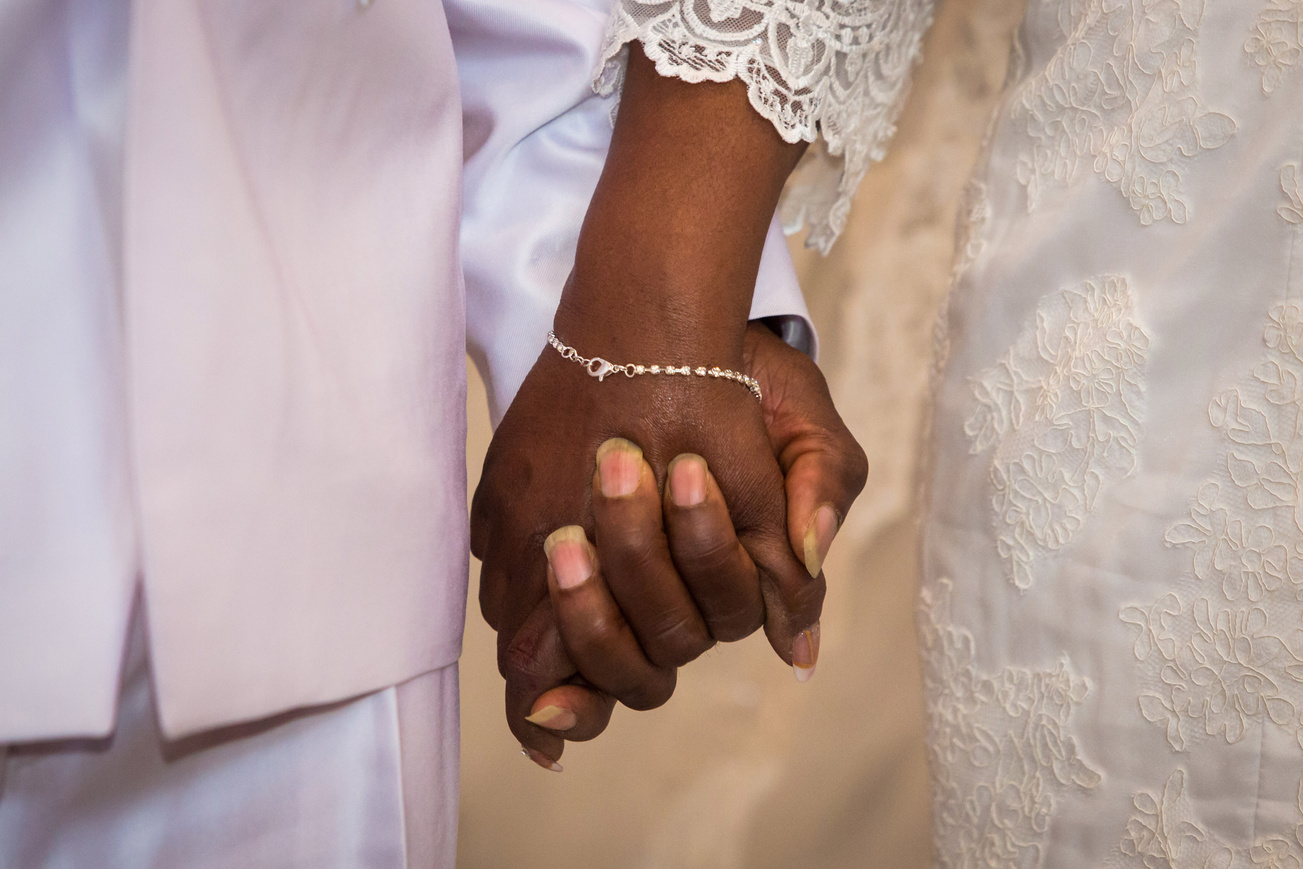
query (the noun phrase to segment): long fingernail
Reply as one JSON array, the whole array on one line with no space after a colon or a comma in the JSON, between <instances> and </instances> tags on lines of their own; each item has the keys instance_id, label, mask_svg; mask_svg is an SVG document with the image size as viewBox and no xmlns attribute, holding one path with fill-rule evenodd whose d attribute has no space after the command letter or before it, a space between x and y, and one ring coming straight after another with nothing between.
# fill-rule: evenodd
<instances>
[{"instance_id":1,"label":"long fingernail","mask_svg":"<svg viewBox=\"0 0 1303 869\"><path fill-rule=\"evenodd\" d=\"M820 642L820 625L817 621L814 625L798 634L793 643L792 652L793 671L798 682L806 682L813 676L817 662Z\"/></svg>"},{"instance_id":2,"label":"long fingernail","mask_svg":"<svg viewBox=\"0 0 1303 869\"><path fill-rule=\"evenodd\" d=\"M542 768L559 773L563 771L563 767L558 763L539 752L533 749L522 746L521 751L522 755L526 756Z\"/></svg>"},{"instance_id":3,"label":"long fingernail","mask_svg":"<svg viewBox=\"0 0 1303 869\"><path fill-rule=\"evenodd\" d=\"M818 576L833 540L839 530L840 519L834 507L830 504L824 504L819 507L809 521L803 540L805 566L812 577Z\"/></svg>"},{"instance_id":4,"label":"long fingernail","mask_svg":"<svg viewBox=\"0 0 1303 869\"><path fill-rule=\"evenodd\" d=\"M585 582L593 573L593 565L590 548L585 533L581 527L571 525L557 529L544 542L545 554L557 580L558 585L563 589L573 588Z\"/></svg>"},{"instance_id":5,"label":"long fingernail","mask_svg":"<svg viewBox=\"0 0 1303 869\"><path fill-rule=\"evenodd\" d=\"M704 459L694 454L684 454L675 458L669 466L668 479L671 499L676 506L683 508L692 507L702 503L706 496L706 480L707 466Z\"/></svg>"},{"instance_id":6,"label":"long fingernail","mask_svg":"<svg viewBox=\"0 0 1303 869\"><path fill-rule=\"evenodd\" d=\"M637 490L643 467L642 452L638 446L623 438L613 438L604 442L599 448L596 456L600 487L603 495L608 498L626 497Z\"/></svg>"},{"instance_id":7,"label":"long fingernail","mask_svg":"<svg viewBox=\"0 0 1303 869\"><path fill-rule=\"evenodd\" d=\"M577 716L572 710L553 705L548 705L528 716L525 720L533 724L554 731L566 731L574 727L577 722Z\"/></svg>"}]
</instances>

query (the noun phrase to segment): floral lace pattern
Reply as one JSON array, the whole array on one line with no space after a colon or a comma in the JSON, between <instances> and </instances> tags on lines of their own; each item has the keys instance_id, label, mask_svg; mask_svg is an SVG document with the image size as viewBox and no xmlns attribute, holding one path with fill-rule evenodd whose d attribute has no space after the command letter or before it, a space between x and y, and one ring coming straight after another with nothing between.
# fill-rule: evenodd
<instances>
[{"instance_id":1,"label":"floral lace pattern","mask_svg":"<svg viewBox=\"0 0 1303 869\"><path fill-rule=\"evenodd\" d=\"M1270 95L1289 71L1303 60L1303 0L1270 0L1268 6L1256 19L1244 49L1262 72L1262 91Z\"/></svg>"},{"instance_id":2,"label":"floral lace pattern","mask_svg":"<svg viewBox=\"0 0 1303 869\"><path fill-rule=\"evenodd\" d=\"M1125 607L1120 618L1137 629L1134 651L1148 685L1138 698L1141 715L1163 728L1174 751L1187 752L1195 740L1213 738L1235 745L1264 726L1284 730L1303 748L1303 621L1303 468L1303 306L1290 299L1271 308L1263 330L1266 357L1240 383L1213 399L1207 412L1223 443L1217 471L1197 492L1187 519L1170 526L1164 543L1191 551L1191 570L1179 588L1147 608ZM1124 866L1303 869L1303 782L1298 792L1298 822L1289 833L1271 832L1246 845L1222 841L1195 817L1192 801L1185 795L1186 771L1177 768L1160 793L1140 792L1120 848ZM1286 225L1303 225L1297 164L1286 164L1279 175L1285 200L1276 211Z\"/></svg>"},{"instance_id":3,"label":"floral lace pattern","mask_svg":"<svg viewBox=\"0 0 1303 869\"><path fill-rule=\"evenodd\" d=\"M1120 849L1121 859L1110 860L1109 866L1142 867L1146 869L1184 869L1191 866L1206 869L1303 869L1303 783L1300 784L1296 805L1298 812L1297 823L1288 834L1275 833L1260 836L1246 847L1229 844L1209 830L1195 814L1193 802L1185 792L1186 772L1178 767L1167 779L1161 793L1142 791L1134 797L1133 804L1136 811L1128 823Z\"/></svg>"},{"instance_id":4,"label":"floral lace pattern","mask_svg":"<svg viewBox=\"0 0 1303 869\"><path fill-rule=\"evenodd\" d=\"M1008 577L1020 590L1032 586L1034 562L1063 548L1080 529L1102 490L1134 471L1144 414L1144 374L1149 337L1137 322L1131 293L1124 278L1106 275L1044 298L1017 342L995 366L976 375L973 385L977 406L964 424L974 455L994 447L990 477L997 550L1006 563Z\"/></svg>"},{"instance_id":5,"label":"floral lace pattern","mask_svg":"<svg viewBox=\"0 0 1303 869\"><path fill-rule=\"evenodd\" d=\"M1259 606L1215 607L1207 597L1184 603L1170 593L1146 611L1134 606L1124 610L1121 618L1141 630L1134 649L1139 660L1158 666L1160 688L1140 694L1139 708L1146 719L1165 728L1171 748L1184 752L1192 740L1203 735L1222 738L1228 743L1237 743L1261 720L1292 731L1303 743L1299 707L1303 696L1303 634L1292 628L1293 636L1280 637L1281 625L1272 623L1267 609Z\"/></svg>"},{"instance_id":6,"label":"floral lace pattern","mask_svg":"<svg viewBox=\"0 0 1303 869\"><path fill-rule=\"evenodd\" d=\"M1186 222L1188 209L1181 190L1181 171L1196 154L1223 146L1236 131L1236 122L1227 115L1205 108L1197 86L1196 53L1204 3L1198 0L1040 0L1058 7L1060 25L1066 40L1042 72L1028 81L1013 108L1013 119L1028 130L1030 147L1017 164L1018 178L1027 188L1029 210L1035 207L1046 184L1072 184L1084 165L1118 188L1144 226L1166 219L1178 224Z\"/></svg>"},{"instance_id":7,"label":"floral lace pattern","mask_svg":"<svg viewBox=\"0 0 1303 869\"><path fill-rule=\"evenodd\" d=\"M803 221L811 227L807 244L826 252L845 225L852 196L869 163L882 158L885 145L894 132L912 66L919 57L923 34L931 20L933 0L619 0L613 13L596 87L603 94L618 88L624 45L637 39L660 73L693 82L740 79L746 83L751 103L790 142L823 140L824 147L814 149L813 164L803 167L784 204L784 220L790 229Z\"/></svg>"},{"instance_id":8,"label":"floral lace pattern","mask_svg":"<svg viewBox=\"0 0 1303 869\"><path fill-rule=\"evenodd\" d=\"M1280 185L1286 201L1278 206L1277 212L1281 219L1287 223L1296 226L1303 225L1303 172L1298 163L1287 163L1282 167L1280 175Z\"/></svg>"},{"instance_id":9,"label":"floral lace pattern","mask_svg":"<svg viewBox=\"0 0 1303 869\"><path fill-rule=\"evenodd\" d=\"M919 630L925 663L924 688L929 700L929 758L938 864L949 869L1004 869L1039 866L1056 799L1069 790L1092 790L1102 778L1081 756L1068 730L1073 711L1088 694L1089 684L1063 659L1048 671L1009 667L995 674L983 673L976 667L972 635L950 622L951 581L943 578L920 593Z\"/></svg>"},{"instance_id":10,"label":"floral lace pattern","mask_svg":"<svg viewBox=\"0 0 1303 869\"><path fill-rule=\"evenodd\" d=\"M1199 489L1187 520L1173 525L1164 537L1167 545L1191 549L1193 577L1207 591L1185 601L1170 593L1147 610L1125 607L1120 617L1140 630L1134 652L1147 666L1154 689L1140 695L1143 716L1165 728L1172 748L1182 751L1194 735L1218 736L1232 743L1241 740L1252 721L1268 722L1292 732L1303 747L1303 645L1299 601L1303 599L1303 551L1297 542L1303 538L1303 306L1288 301L1272 308L1263 333L1268 355L1245 382L1215 398L1208 409L1211 423L1221 431L1226 444L1219 473Z\"/></svg>"}]
</instances>

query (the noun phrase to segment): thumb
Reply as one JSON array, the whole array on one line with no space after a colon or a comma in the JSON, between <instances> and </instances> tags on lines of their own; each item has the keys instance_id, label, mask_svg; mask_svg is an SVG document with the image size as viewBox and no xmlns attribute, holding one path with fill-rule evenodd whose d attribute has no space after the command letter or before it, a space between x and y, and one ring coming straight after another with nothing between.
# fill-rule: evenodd
<instances>
[{"instance_id":1,"label":"thumb","mask_svg":"<svg viewBox=\"0 0 1303 869\"><path fill-rule=\"evenodd\" d=\"M863 485L863 472L856 469L845 454L816 445L798 445L788 450L791 459L780 463L785 475L788 535L793 550L811 576L819 576L832 543L852 502Z\"/></svg>"},{"instance_id":2,"label":"thumb","mask_svg":"<svg viewBox=\"0 0 1303 869\"><path fill-rule=\"evenodd\" d=\"M783 474L786 495L788 535L794 552L812 576L818 576L837 531L867 479L868 465L866 456L834 407L826 382L816 365L804 354L790 347L761 326L748 335L751 365L765 395L764 414L770 442Z\"/></svg>"},{"instance_id":3,"label":"thumb","mask_svg":"<svg viewBox=\"0 0 1303 869\"><path fill-rule=\"evenodd\" d=\"M766 328L757 324L748 331L746 350L750 372L761 382L765 424L770 443L785 481L787 538L792 551L818 586L822 589L822 566L841 523L867 480L868 467L866 456L836 410L823 375L809 357L787 345ZM770 636L771 645L785 658L779 644L790 643L790 657L800 681L810 678L817 660L819 644L819 623L786 625L789 637Z\"/></svg>"}]
</instances>

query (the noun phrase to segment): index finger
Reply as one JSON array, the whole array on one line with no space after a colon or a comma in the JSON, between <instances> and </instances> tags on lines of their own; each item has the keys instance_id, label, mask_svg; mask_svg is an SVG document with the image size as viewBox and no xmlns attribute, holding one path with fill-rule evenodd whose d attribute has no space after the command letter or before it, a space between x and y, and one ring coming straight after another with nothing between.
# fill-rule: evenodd
<instances>
[{"instance_id":1,"label":"index finger","mask_svg":"<svg viewBox=\"0 0 1303 869\"><path fill-rule=\"evenodd\" d=\"M566 526L553 533L547 540L548 577L553 609L566 652L586 679L633 709L644 710L662 705L674 691L676 668L660 666L648 659L604 579L596 552L579 526Z\"/></svg>"},{"instance_id":2,"label":"index finger","mask_svg":"<svg viewBox=\"0 0 1303 869\"><path fill-rule=\"evenodd\" d=\"M562 756L565 740L578 741L594 738L606 728L614 707L615 699L581 682L562 644L549 599L544 598L536 606L500 654L505 681L505 710L509 727L531 759L547 768L557 768L555 762Z\"/></svg>"}]
</instances>

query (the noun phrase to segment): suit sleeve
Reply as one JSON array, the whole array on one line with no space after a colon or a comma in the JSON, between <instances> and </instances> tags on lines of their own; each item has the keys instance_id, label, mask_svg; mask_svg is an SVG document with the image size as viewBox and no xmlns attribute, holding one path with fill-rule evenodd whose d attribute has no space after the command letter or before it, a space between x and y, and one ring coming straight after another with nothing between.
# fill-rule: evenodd
<instances>
[{"instance_id":1,"label":"suit sleeve","mask_svg":"<svg viewBox=\"0 0 1303 869\"><path fill-rule=\"evenodd\" d=\"M595 93L592 83L613 12L609 0L445 0L461 83L464 133L464 175L461 253L466 285L468 351L487 384L492 422L496 426L542 348L573 260L580 227L606 157L616 102L614 95ZM777 215L767 236L750 317L778 319L786 341L813 354L816 342Z\"/></svg>"}]
</instances>

